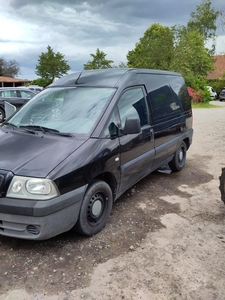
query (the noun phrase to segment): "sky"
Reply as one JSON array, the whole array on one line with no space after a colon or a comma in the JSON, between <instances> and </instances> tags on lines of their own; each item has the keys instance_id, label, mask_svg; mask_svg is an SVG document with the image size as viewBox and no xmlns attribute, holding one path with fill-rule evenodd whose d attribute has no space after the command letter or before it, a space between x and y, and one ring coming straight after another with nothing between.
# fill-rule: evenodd
<instances>
[{"instance_id":1,"label":"sky","mask_svg":"<svg viewBox=\"0 0 225 300\"><path fill-rule=\"evenodd\" d=\"M71 68L70 73L82 70L85 63L92 59L91 53L95 54L97 49L104 52L107 60L113 60L116 66L121 62L126 62L126 56L129 51L134 49L135 45L151 25L155 23L170 27L174 25L186 25L190 17L190 13L196 10L196 6L201 4L201 0L190 0L186 1L176 0L89 0L85 1L73 0L0 0L0 57L6 60L14 60L20 65L20 73L17 77L23 79L33 80L38 78L35 71L39 56L43 53L47 52L47 46L50 45L54 52L60 52ZM223 28L218 20L217 27L216 54L220 54L225 52L225 28ZM211 0L212 7L216 9L224 12L225 7L224 0Z\"/></svg>"}]
</instances>

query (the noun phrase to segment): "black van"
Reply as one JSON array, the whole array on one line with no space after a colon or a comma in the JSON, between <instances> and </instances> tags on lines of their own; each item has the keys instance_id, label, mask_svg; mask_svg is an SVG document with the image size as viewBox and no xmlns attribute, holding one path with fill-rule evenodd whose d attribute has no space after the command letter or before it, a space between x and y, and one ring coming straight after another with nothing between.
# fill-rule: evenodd
<instances>
[{"instance_id":1,"label":"black van","mask_svg":"<svg viewBox=\"0 0 225 300\"><path fill-rule=\"evenodd\" d=\"M87 71L72 74L61 78L33 98L17 112L2 124L0 130L0 234L13 237L37 240L47 239L74 228L77 233L89 236L98 233L107 223L114 201L131 186L151 172L166 164L174 171L179 171L184 167L187 149L191 146L193 133L191 103L184 80L180 74L165 71L142 69L106 69Z\"/></svg>"}]
</instances>

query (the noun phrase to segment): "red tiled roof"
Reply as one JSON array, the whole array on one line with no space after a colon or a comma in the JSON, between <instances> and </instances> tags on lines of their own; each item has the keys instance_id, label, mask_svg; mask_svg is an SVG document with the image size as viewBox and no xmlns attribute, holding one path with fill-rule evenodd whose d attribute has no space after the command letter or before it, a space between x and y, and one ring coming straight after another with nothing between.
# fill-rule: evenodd
<instances>
[{"instance_id":1,"label":"red tiled roof","mask_svg":"<svg viewBox=\"0 0 225 300\"><path fill-rule=\"evenodd\" d=\"M211 79L222 78L223 76L224 71L225 73L225 55L215 55L217 56L213 56L213 57L215 60L214 64L215 68L212 72L208 74L207 79Z\"/></svg>"},{"instance_id":2,"label":"red tiled roof","mask_svg":"<svg viewBox=\"0 0 225 300\"><path fill-rule=\"evenodd\" d=\"M22 79L14 78L10 77L0 76L0 82L11 82L9 83L18 82L28 82L30 81L26 79Z\"/></svg>"}]
</instances>

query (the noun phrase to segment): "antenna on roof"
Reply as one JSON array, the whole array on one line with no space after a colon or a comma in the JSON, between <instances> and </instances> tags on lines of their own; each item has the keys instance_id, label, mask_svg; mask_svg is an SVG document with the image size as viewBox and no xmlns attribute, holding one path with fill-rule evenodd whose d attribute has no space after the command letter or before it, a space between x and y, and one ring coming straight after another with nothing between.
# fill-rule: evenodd
<instances>
[{"instance_id":1,"label":"antenna on roof","mask_svg":"<svg viewBox=\"0 0 225 300\"><path fill-rule=\"evenodd\" d=\"M75 82L75 84L78 84L78 80L79 80L82 74L84 69L80 72L80 73L78 77Z\"/></svg>"}]
</instances>

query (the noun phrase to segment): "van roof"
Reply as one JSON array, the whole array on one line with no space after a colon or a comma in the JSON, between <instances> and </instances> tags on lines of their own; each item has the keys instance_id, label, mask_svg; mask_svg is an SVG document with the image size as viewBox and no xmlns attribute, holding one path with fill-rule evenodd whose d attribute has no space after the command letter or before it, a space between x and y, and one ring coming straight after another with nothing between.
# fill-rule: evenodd
<instances>
[{"instance_id":1,"label":"van roof","mask_svg":"<svg viewBox=\"0 0 225 300\"><path fill-rule=\"evenodd\" d=\"M87 86L98 86L117 87L120 80L124 79L125 80L132 77L133 74L142 73L171 75L182 76L178 73L161 70L146 69L124 68L110 68L108 69L86 70L68 75L62 77L47 87L58 86L75 86L80 85Z\"/></svg>"}]
</instances>

